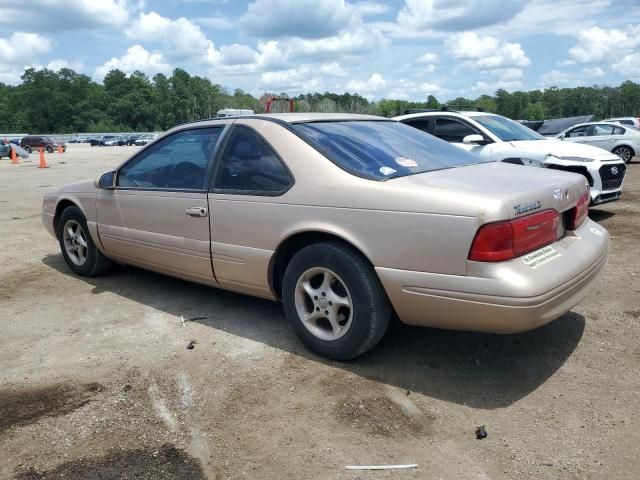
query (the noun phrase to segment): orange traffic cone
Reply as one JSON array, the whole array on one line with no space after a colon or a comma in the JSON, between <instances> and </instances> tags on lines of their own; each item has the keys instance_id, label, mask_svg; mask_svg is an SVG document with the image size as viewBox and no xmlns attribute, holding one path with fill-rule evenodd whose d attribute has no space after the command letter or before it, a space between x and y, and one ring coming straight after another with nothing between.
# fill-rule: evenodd
<instances>
[{"instance_id":1,"label":"orange traffic cone","mask_svg":"<svg viewBox=\"0 0 640 480\"><path fill-rule=\"evenodd\" d=\"M58 153L63 153L63 149L62 145L59 145L58 148Z\"/></svg>"},{"instance_id":2,"label":"orange traffic cone","mask_svg":"<svg viewBox=\"0 0 640 480\"><path fill-rule=\"evenodd\" d=\"M38 168L49 168L47 164L46 159L44 153L43 147L40 147L39 150L39 155L40 163Z\"/></svg>"},{"instance_id":3,"label":"orange traffic cone","mask_svg":"<svg viewBox=\"0 0 640 480\"><path fill-rule=\"evenodd\" d=\"M19 161L16 154L15 149L12 145L11 148L11 152L10 156L11 160L11 164L18 164L19 162Z\"/></svg>"}]
</instances>

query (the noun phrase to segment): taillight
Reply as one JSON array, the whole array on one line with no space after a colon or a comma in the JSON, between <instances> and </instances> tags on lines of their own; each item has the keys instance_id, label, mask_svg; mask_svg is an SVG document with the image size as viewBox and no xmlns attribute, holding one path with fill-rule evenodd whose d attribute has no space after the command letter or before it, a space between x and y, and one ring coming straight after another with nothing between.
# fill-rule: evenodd
<instances>
[{"instance_id":1,"label":"taillight","mask_svg":"<svg viewBox=\"0 0 640 480\"><path fill-rule=\"evenodd\" d=\"M516 219L486 224L478 230L470 250L468 259L474 261L495 262L508 260L520 256L556 241L557 239L560 216L556 210L546 210L541 212Z\"/></svg>"},{"instance_id":2,"label":"taillight","mask_svg":"<svg viewBox=\"0 0 640 480\"><path fill-rule=\"evenodd\" d=\"M586 218L588 214L588 210L590 202L590 192L587 190L584 194L580 196L576 205L570 212L568 224L567 229L571 230L575 230L583 223Z\"/></svg>"}]
</instances>

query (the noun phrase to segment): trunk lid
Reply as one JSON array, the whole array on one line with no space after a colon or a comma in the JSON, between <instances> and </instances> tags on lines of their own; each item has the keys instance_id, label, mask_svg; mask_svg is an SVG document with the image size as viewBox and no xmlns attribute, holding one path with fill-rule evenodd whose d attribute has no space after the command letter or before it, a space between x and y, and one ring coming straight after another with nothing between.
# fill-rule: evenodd
<instances>
[{"instance_id":1,"label":"trunk lid","mask_svg":"<svg viewBox=\"0 0 640 480\"><path fill-rule=\"evenodd\" d=\"M459 214L465 209L482 218L482 223L493 221L517 218L547 209L553 209L559 212L563 212L575 206L579 197L589 188L585 178L578 174L541 168L515 165L498 162L491 162L429 172L403 177L393 180L405 188L425 191L425 187L441 191L439 196L446 196L447 202L457 204ZM496 209L496 203L501 207Z\"/></svg>"}]
</instances>

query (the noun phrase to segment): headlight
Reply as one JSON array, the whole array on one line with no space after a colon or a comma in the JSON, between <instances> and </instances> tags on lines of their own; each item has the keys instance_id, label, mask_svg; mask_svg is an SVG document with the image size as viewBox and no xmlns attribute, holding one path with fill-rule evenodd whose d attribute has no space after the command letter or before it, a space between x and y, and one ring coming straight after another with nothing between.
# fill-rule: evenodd
<instances>
[{"instance_id":1,"label":"headlight","mask_svg":"<svg viewBox=\"0 0 640 480\"><path fill-rule=\"evenodd\" d=\"M550 154L547 154L545 158L546 159L550 158L554 158L560 160L568 161L585 162L591 162L595 160L592 158L579 157L571 156L562 156Z\"/></svg>"}]
</instances>

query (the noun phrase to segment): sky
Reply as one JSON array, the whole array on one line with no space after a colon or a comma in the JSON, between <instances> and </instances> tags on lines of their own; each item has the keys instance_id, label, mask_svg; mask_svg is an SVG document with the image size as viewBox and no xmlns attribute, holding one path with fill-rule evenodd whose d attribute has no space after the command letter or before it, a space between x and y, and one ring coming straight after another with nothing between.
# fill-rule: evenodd
<instances>
[{"instance_id":1,"label":"sky","mask_svg":"<svg viewBox=\"0 0 640 480\"><path fill-rule=\"evenodd\" d=\"M473 98L504 88L508 91L600 84L616 85L626 80L640 81L640 0L222 0L0 0L0 82L18 84L25 67L72 68L101 82L108 71L117 67L127 73L139 70L151 76L179 67L231 89L240 88L258 96L265 92L294 94L330 91L358 93L372 100L383 98L423 100L430 94L442 101L461 96Z\"/></svg>"}]
</instances>

